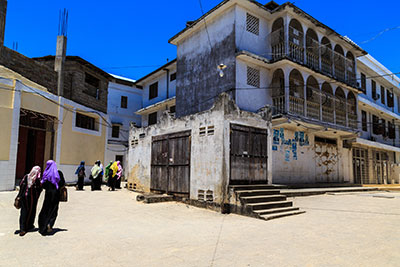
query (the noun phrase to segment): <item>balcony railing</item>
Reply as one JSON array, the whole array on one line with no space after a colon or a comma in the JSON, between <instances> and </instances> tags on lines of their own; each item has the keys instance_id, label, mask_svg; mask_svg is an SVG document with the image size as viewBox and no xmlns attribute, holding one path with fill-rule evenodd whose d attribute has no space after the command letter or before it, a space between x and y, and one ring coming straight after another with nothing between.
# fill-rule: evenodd
<instances>
[{"instance_id":1,"label":"balcony railing","mask_svg":"<svg viewBox=\"0 0 400 267\"><path fill-rule=\"evenodd\" d=\"M274 113L277 114L285 114L287 113L308 118L355 129L357 128L357 115L353 113L355 111L355 107L348 103L343 99L330 95L326 95L322 98L316 98L321 100L321 104L312 99L305 101L303 98L294 96L289 96L288 110L286 110L286 97L282 95L273 97Z\"/></svg>"},{"instance_id":2,"label":"balcony railing","mask_svg":"<svg viewBox=\"0 0 400 267\"><path fill-rule=\"evenodd\" d=\"M272 60L276 61L283 58L287 58L316 70L320 71L328 76L332 76L338 80L352 86L356 86L356 79L355 62L352 60L337 52L332 50L331 47L321 43L309 37L304 38L304 34L290 27L289 28L288 40L285 40L285 33L283 28L277 30L271 33L269 37L272 50Z\"/></svg>"}]
</instances>

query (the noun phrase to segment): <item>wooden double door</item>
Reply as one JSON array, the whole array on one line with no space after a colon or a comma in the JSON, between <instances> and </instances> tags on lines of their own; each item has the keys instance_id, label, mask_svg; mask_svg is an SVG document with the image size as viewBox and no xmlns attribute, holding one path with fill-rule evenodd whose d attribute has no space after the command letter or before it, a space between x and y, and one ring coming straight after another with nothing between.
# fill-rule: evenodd
<instances>
[{"instance_id":1,"label":"wooden double door","mask_svg":"<svg viewBox=\"0 0 400 267\"><path fill-rule=\"evenodd\" d=\"M189 194L190 190L190 172L191 136L191 131L185 131L176 133L153 137L152 142L151 167L151 190L161 192L172 193Z\"/></svg>"},{"instance_id":2,"label":"wooden double door","mask_svg":"<svg viewBox=\"0 0 400 267\"><path fill-rule=\"evenodd\" d=\"M266 129L262 129L234 124L231 124L230 137L230 184L264 184L268 183L268 133Z\"/></svg>"}]
</instances>

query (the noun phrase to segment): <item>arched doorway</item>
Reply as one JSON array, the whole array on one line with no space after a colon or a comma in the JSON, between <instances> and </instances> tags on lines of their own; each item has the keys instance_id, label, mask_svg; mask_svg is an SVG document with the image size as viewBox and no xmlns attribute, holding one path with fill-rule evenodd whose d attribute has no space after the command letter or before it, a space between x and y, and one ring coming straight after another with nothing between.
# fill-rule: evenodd
<instances>
[{"instance_id":1,"label":"arched doorway","mask_svg":"<svg viewBox=\"0 0 400 267\"><path fill-rule=\"evenodd\" d=\"M285 113L285 91L284 72L281 70L283 69L279 69L274 72L273 77L271 84L271 93L275 110L273 111L276 113Z\"/></svg>"},{"instance_id":2,"label":"arched doorway","mask_svg":"<svg viewBox=\"0 0 400 267\"><path fill-rule=\"evenodd\" d=\"M345 81L345 61L344 52L341 46L340 45L336 45L334 51L334 74L337 79L341 81Z\"/></svg>"},{"instance_id":3,"label":"arched doorway","mask_svg":"<svg viewBox=\"0 0 400 267\"><path fill-rule=\"evenodd\" d=\"M351 85L354 86L356 86L356 79L355 64L355 60L354 56L351 52L347 52L346 59L346 82Z\"/></svg>"},{"instance_id":4,"label":"arched doorway","mask_svg":"<svg viewBox=\"0 0 400 267\"><path fill-rule=\"evenodd\" d=\"M334 100L332 87L326 82L324 82L322 86L322 101L321 99L322 105L322 120L326 122L334 123Z\"/></svg>"},{"instance_id":5,"label":"arched doorway","mask_svg":"<svg viewBox=\"0 0 400 267\"><path fill-rule=\"evenodd\" d=\"M298 70L294 69L295 70L292 70L289 76L289 108L290 112L296 114L300 115L304 115L304 82L303 78L301 74Z\"/></svg>"},{"instance_id":6,"label":"arched doorway","mask_svg":"<svg viewBox=\"0 0 400 267\"><path fill-rule=\"evenodd\" d=\"M319 46L318 37L314 30L310 29L308 29L306 33L306 64L311 68L317 70L319 69Z\"/></svg>"},{"instance_id":7,"label":"arched doorway","mask_svg":"<svg viewBox=\"0 0 400 267\"><path fill-rule=\"evenodd\" d=\"M335 110L336 124L344 126L346 126L346 97L342 88L338 87L335 92Z\"/></svg>"},{"instance_id":8,"label":"arched doorway","mask_svg":"<svg viewBox=\"0 0 400 267\"><path fill-rule=\"evenodd\" d=\"M270 35L271 50L272 54L272 58L273 60L277 60L281 58L285 55L285 42L284 27L284 23L283 18L279 18L274 21L272 28L272 31Z\"/></svg>"},{"instance_id":9,"label":"arched doorway","mask_svg":"<svg viewBox=\"0 0 400 267\"><path fill-rule=\"evenodd\" d=\"M302 63L304 62L304 46L303 35L304 35L302 27L300 23L300 22L295 19L290 20L289 29L289 57L293 60Z\"/></svg>"},{"instance_id":10,"label":"arched doorway","mask_svg":"<svg viewBox=\"0 0 400 267\"><path fill-rule=\"evenodd\" d=\"M317 81L313 76L309 76L306 83L306 89L307 109L307 116L311 118L319 120L320 118L320 97L321 97L319 85Z\"/></svg>"},{"instance_id":11,"label":"arched doorway","mask_svg":"<svg viewBox=\"0 0 400 267\"><path fill-rule=\"evenodd\" d=\"M331 43L328 38L324 37L323 37L321 41L321 70L326 74L332 75L332 47Z\"/></svg>"},{"instance_id":12,"label":"arched doorway","mask_svg":"<svg viewBox=\"0 0 400 267\"><path fill-rule=\"evenodd\" d=\"M358 122L357 121L357 103L356 98L353 92L349 92L347 96L347 103L348 121L348 126L356 130Z\"/></svg>"}]
</instances>

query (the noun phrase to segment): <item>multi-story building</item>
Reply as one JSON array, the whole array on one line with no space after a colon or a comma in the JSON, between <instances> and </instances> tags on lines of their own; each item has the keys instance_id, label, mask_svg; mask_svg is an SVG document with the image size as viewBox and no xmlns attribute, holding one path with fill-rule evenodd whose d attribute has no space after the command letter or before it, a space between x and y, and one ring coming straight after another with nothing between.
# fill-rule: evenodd
<instances>
[{"instance_id":1,"label":"multi-story building","mask_svg":"<svg viewBox=\"0 0 400 267\"><path fill-rule=\"evenodd\" d=\"M65 61L66 39L64 35L58 37L58 41L65 45L58 46L57 55L63 55L60 61L50 57L39 59L32 59L3 46L7 1L0 0L0 113L2 149L0 151L0 166L3 171L0 175L0 190L13 190L20 180L33 166L38 165L44 169L47 160L52 159L56 161L59 169L63 171L67 182L74 182L76 178L75 173L76 168L80 161L87 161L87 177L91 167L97 159L104 160L108 128L107 107L107 89L110 76L86 61L76 57L70 63L76 68L60 79L60 74ZM87 79L89 73L97 79ZM97 94L94 96L95 88Z\"/></svg>"},{"instance_id":2,"label":"multi-story building","mask_svg":"<svg viewBox=\"0 0 400 267\"><path fill-rule=\"evenodd\" d=\"M240 109L255 112L268 104L274 110L273 125L272 158L272 175L274 183L335 183L354 182L352 170L352 151L348 141L357 136L358 95L361 91L357 84L357 58L367 53L349 39L325 25L291 3L279 5L273 1L265 5L252 1L227 0L222 2L196 21L188 23L186 28L168 41L177 46L176 115L179 117L205 110L212 106L217 96L223 92L228 92L236 102Z\"/></svg>"},{"instance_id":3,"label":"multi-story building","mask_svg":"<svg viewBox=\"0 0 400 267\"><path fill-rule=\"evenodd\" d=\"M142 107L142 90L135 86L135 81L131 79L111 74L113 78L109 83L108 92L108 102L107 113L112 127L108 134L107 146L105 158L106 165L110 161L120 161L125 166L126 155L128 148L129 131L131 123L138 127L141 127L141 117L134 113Z\"/></svg>"},{"instance_id":4,"label":"multi-story building","mask_svg":"<svg viewBox=\"0 0 400 267\"><path fill-rule=\"evenodd\" d=\"M136 86L143 89L142 102L142 108L135 113L142 117L142 125L143 127L157 123L164 111L168 111L171 114L175 115L175 106L176 84L177 75L176 70L176 60L172 60L154 71L136 81Z\"/></svg>"},{"instance_id":5,"label":"multi-story building","mask_svg":"<svg viewBox=\"0 0 400 267\"><path fill-rule=\"evenodd\" d=\"M359 128L360 136L352 140L353 168L354 182L366 184L399 183L400 131L399 127L400 113L400 79L375 59L369 55L359 58L357 63L358 69L359 84L363 92L359 96L358 114Z\"/></svg>"}]
</instances>

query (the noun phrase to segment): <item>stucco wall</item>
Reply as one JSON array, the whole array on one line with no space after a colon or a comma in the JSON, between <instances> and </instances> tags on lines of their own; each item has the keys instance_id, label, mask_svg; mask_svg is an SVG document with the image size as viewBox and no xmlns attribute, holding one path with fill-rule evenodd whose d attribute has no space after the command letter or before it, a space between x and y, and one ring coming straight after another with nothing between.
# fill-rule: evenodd
<instances>
[{"instance_id":1,"label":"stucco wall","mask_svg":"<svg viewBox=\"0 0 400 267\"><path fill-rule=\"evenodd\" d=\"M204 27L199 31L194 33L184 40L179 43L177 47L177 72L176 103L178 103L176 110L176 116L178 117L206 110L210 108L218 95L222 92L234 90L236 70L235 65L235 27L234 23L235 17L235 9L231 8L222 15L215 21L207 21L208 35ZM220 78L217 66L224 63L227 67L224 71L224 76Z\"/></svg>"},{"instance_id":2,"label":"stucco wall","mask_svg":"<svg viewBox=\"0 0 400 267\"><path fill-rule=\"evenodd\" d=\"M218 98L215 104L210 110L175 119L165 113L158 124L143 128L131 128L128 170L128 183L134 185L138 191L150 192L151 172L151 157L152 137L189 130L191 131L190 193L190 199L197 199L199 190L212 190L215 203L221 203L227 199L227 187L229 182L230 164L229 158L230 152L230 124L233 123L250 126L268 129L269 124L262 115L242 111L229 99L228 95L224 94ZM206 127L206 135L200 135L200 127ZM214 134L208 134L208 127L214 126ZM268 170L271 170L270 161L269 163Z\"/></svg>"},{"instance_id":3,"label":"stucco wall","mask_svg":"<svg viewBox=\"0 0 400 267\"><path fill-rule=\"evenodd\" d=\"M339 183L352 182L352 163L350 150L343 148L343 141L338 138L337 145L325 144L314 141L316 135L321 136L312 132L308 131L303 128L291 129L280 127L273 129L272 151L273 165L273 183L278 184L327 183Z\"/></svg>"}]
</instances>

